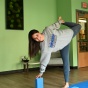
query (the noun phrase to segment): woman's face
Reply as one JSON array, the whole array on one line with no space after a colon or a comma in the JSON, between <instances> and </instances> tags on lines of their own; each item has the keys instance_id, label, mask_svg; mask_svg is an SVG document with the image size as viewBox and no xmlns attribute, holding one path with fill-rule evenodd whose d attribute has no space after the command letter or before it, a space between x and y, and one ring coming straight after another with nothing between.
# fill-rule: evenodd
<instances>
[{"instance_id":1,"label":"woman's face","mask_svg":"<svg viewBox=\"0 0 88 88\"><path fill-rule=\"evenodd\" d=\"M42 34L40 33L34 33L32 36L33 39L38 42L42 42L44 39Z\"/></svg>"}]
</instances>

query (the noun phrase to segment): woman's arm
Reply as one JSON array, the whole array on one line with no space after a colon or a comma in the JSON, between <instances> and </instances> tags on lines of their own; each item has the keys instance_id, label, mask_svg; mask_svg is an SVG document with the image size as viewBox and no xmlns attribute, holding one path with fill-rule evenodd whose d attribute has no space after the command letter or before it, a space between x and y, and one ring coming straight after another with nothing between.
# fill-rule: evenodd
<instances>
[{"instance_id":1,"label":"woman's arm","mask_svg":"<svg viewBox=\"0 0 88 88\"><path fill-rule=\"evenodd\" d=\"M46 52L42 52L40 62L40 73L35 77L37 78L42 76L45 71L48 64L50 60L51 54L51 53Z\"/></svg>"}]
</instances>

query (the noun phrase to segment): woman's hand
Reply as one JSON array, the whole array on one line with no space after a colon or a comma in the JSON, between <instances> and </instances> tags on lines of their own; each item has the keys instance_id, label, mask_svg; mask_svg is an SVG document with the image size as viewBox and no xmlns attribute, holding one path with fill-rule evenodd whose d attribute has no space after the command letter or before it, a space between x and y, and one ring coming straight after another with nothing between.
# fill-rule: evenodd
<instances>
[{"instance_id":1,"label":"woman's hand","mask_svg":"<svg viewBox=\"0 0 88 88\"><path fill-rule=\"evenodd\" d=\"M39 78L43 75L41 74L39 74L35 77L38 78Z\"/></svg>"},{"instance_id":2,"label":"woman's hand","mask_svg":"<svg viewBox=\"0 0 88 88\"><path fill-rule=\"evenodd\" d=\"M66 22L62 19L61 15L58 19L61 23L65 23Z\"/></svg>"}]
</instances>

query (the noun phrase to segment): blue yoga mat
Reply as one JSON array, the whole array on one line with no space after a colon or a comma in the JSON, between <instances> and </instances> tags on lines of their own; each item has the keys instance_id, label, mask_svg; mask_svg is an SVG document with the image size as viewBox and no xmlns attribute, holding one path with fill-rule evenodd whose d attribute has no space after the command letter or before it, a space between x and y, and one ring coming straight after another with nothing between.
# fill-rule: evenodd
<instances>
[{"instance_id":1,"label":"blue yoga mat","mask_svg":"<svg viewBox=\"0 0 88 88\"><path fill-rule=\"evenodd\" d=\"M36 78L35 81L35 88L44 88L44 83L43 78Z\"/></svg>"},{"instance_id":2,"label":"blue yoga mat","mask_svg":"<svg viewBox=\"0 0 88 88\"><path fill-rule=\"evenodd\" d=\"M88 88L88 81L84 81L82 82L70 85L70 87L68 88Z\"/></svg>"}]
</instances>

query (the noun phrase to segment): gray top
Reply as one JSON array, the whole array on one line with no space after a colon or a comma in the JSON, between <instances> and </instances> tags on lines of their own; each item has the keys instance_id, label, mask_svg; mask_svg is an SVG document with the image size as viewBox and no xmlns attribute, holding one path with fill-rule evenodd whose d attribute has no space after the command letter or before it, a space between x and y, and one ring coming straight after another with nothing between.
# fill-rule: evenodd
<instances>
[{"instance_id":1,"label":"gray top","mask_svg":"<svg viewBox=\"0 0 88 88\"><path fill-rule=\"evenodd\" d=\"M52 52L55 52L62 49L67 45L69 44L73 36L73 30L69 29L59 30L61 23L60 21L57 22L45 28L43 32L44 36L44 41L40 43L41 52L40 65L41 63L40 70L40 74L44 74L42 73L46 71L45 70L47 66L47 65L49 62L51 55Z\"/></svg>"}]
</instances>

